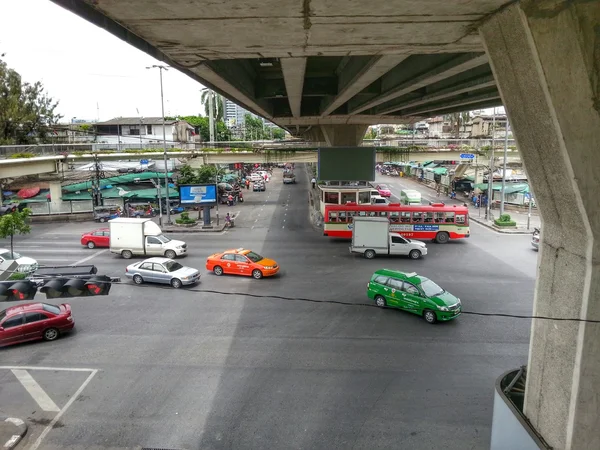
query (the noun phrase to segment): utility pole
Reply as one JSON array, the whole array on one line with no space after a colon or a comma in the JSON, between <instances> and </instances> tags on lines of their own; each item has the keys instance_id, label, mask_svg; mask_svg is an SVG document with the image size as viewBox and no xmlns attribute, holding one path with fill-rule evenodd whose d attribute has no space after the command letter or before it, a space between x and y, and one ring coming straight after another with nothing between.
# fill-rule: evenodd
<instances>
[{"instance_id":1,"label":"utility pole","mask_svg":"<svg viewBox=\"0 0 600 450\"><path fill-rule=\"evenodd\" d=\"M507 114L506 116L505 136L504 149L504 161L503 166L502 189L501 202L500 215L504 214L505 208L505 195L506 181L507 161L508 139L509 124Z\"/></svg>"},{"instance_id":2,"label":"utility pole","mask_svg":"<svg viewBox=\"0 0 600 450\"><path fill-rule=\"evenodd\" d=\"M161 104L162 117L163 139L163 149L164 153L163 155L165 170L166 204L167 220L167 224L171 225L170 212L170 205L169 182L169 177L168 175L169 171L167 154L166 137L166 129L164 108L164 104L163 81L162 74L163 70L168 70L166 66L158 65L151 66L146 69L159 68L160 80ZM160 206L161 216L162 214L162 202Z\"/></svg>"},{"instance_id":3,"label":"utility pole","mask_svg":"<svg viewBox=\"0 0 600 450\"><path fill-rule=\"evenodd\" d=\"M490 169L488 177L488 198L486 210L486 219L491 220L491 206L493 203L493 184L494 162L495 133L496 115L496 109L495 107L493 112L492 127L491 153L490 162Z\"/></svg>"},{"instance_id":4,"label":"utility pole","mask_svg":"<svg viewBox=\"0 0 600 450\"><path fill-rule=\"evenodd\" d=\"M102 206L101 181L105 176L102 170L100 161L99 160L98 155L94 155L94 181L92 184L92 194L93 202L94 206Z\"/></svg>"}]
</instances>

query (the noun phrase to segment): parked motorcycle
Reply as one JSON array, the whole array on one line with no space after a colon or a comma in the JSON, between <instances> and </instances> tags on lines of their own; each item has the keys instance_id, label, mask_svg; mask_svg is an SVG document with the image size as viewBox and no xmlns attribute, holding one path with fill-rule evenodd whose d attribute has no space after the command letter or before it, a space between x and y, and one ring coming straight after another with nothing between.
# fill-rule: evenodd
<instances>
[{"instance_id":1,"label":"parked motorcycle","mask_svg":"<svg viewBox=\"0 0 600 450\"><path fill-rule=\"evenodd\" d=\"M533 236L539 236L540 234L540 229L536 227L534 229Z\"/></svg>"}]
</instances>

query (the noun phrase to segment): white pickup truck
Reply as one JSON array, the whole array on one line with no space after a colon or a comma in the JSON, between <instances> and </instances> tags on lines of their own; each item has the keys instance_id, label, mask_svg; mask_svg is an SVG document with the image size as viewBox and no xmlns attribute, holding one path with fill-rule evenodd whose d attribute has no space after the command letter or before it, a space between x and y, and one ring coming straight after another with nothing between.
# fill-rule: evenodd
<instances>
[{"instance_id":1,"label":"white pickup truck","mask_svg":"<svg viewBox=\"0 0 600 450\"><path fill-rule=\"evenodd\" d=\"M387 218L383 217L354 217L352 235L352 243L350 247L350 252L363 254L365 258L371 259L378 255L406 255L413 259L418 259L422 256L427 254L427 249L426 244L420 241L407 239L396 233L389 233L389 222Z\"/></svg>"}]
</instances>

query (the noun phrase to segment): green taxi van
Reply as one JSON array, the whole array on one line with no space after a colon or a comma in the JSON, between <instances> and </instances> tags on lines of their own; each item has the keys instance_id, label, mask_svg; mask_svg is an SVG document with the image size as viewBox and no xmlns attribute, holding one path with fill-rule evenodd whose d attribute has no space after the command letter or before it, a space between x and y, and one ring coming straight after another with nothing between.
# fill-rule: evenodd
<instances>
[{"instance_id":1,"label":"green taxi van","mask_svg":"<svg viewBox=\"0 0 600 450\"><path fill-rule=\"evenodd\" d=\"M459 298L446 291L431 280L415 273L407 273L385 269L380 269L373 274L367 286L367 294L370 300L374 300L378 307L390 307L404 310L422 316L427 322L432 324L438 321L449 321L461 315L461 302Z\"/></svg>"}]
</instances>

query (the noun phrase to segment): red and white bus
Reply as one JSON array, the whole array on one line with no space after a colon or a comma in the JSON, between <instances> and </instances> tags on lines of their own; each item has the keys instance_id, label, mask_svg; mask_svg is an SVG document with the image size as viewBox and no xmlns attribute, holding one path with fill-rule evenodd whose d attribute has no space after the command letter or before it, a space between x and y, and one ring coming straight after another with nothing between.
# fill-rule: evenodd
<instances>
[{"instance_id":1,"label":"red and white bus","mask_svg":"<svg viewBox=\"0 0 600 450\"><path fill-rule=\"evenodd\" d=\"M329 237L350 239L352 236L353 216L366 217L388 217L390 222L390 232L396 232L405 237L417 239L432 239L439 243L445 243L452 239L466 238L470 236L468 212L468 207L457 205L446 205L442 203L436 203L429 205L405 205L393 203L388 204L362 205L354 203L347 203L343 205L325 205L324 230L324 235Z\"/></svg>"}]
</instances>

